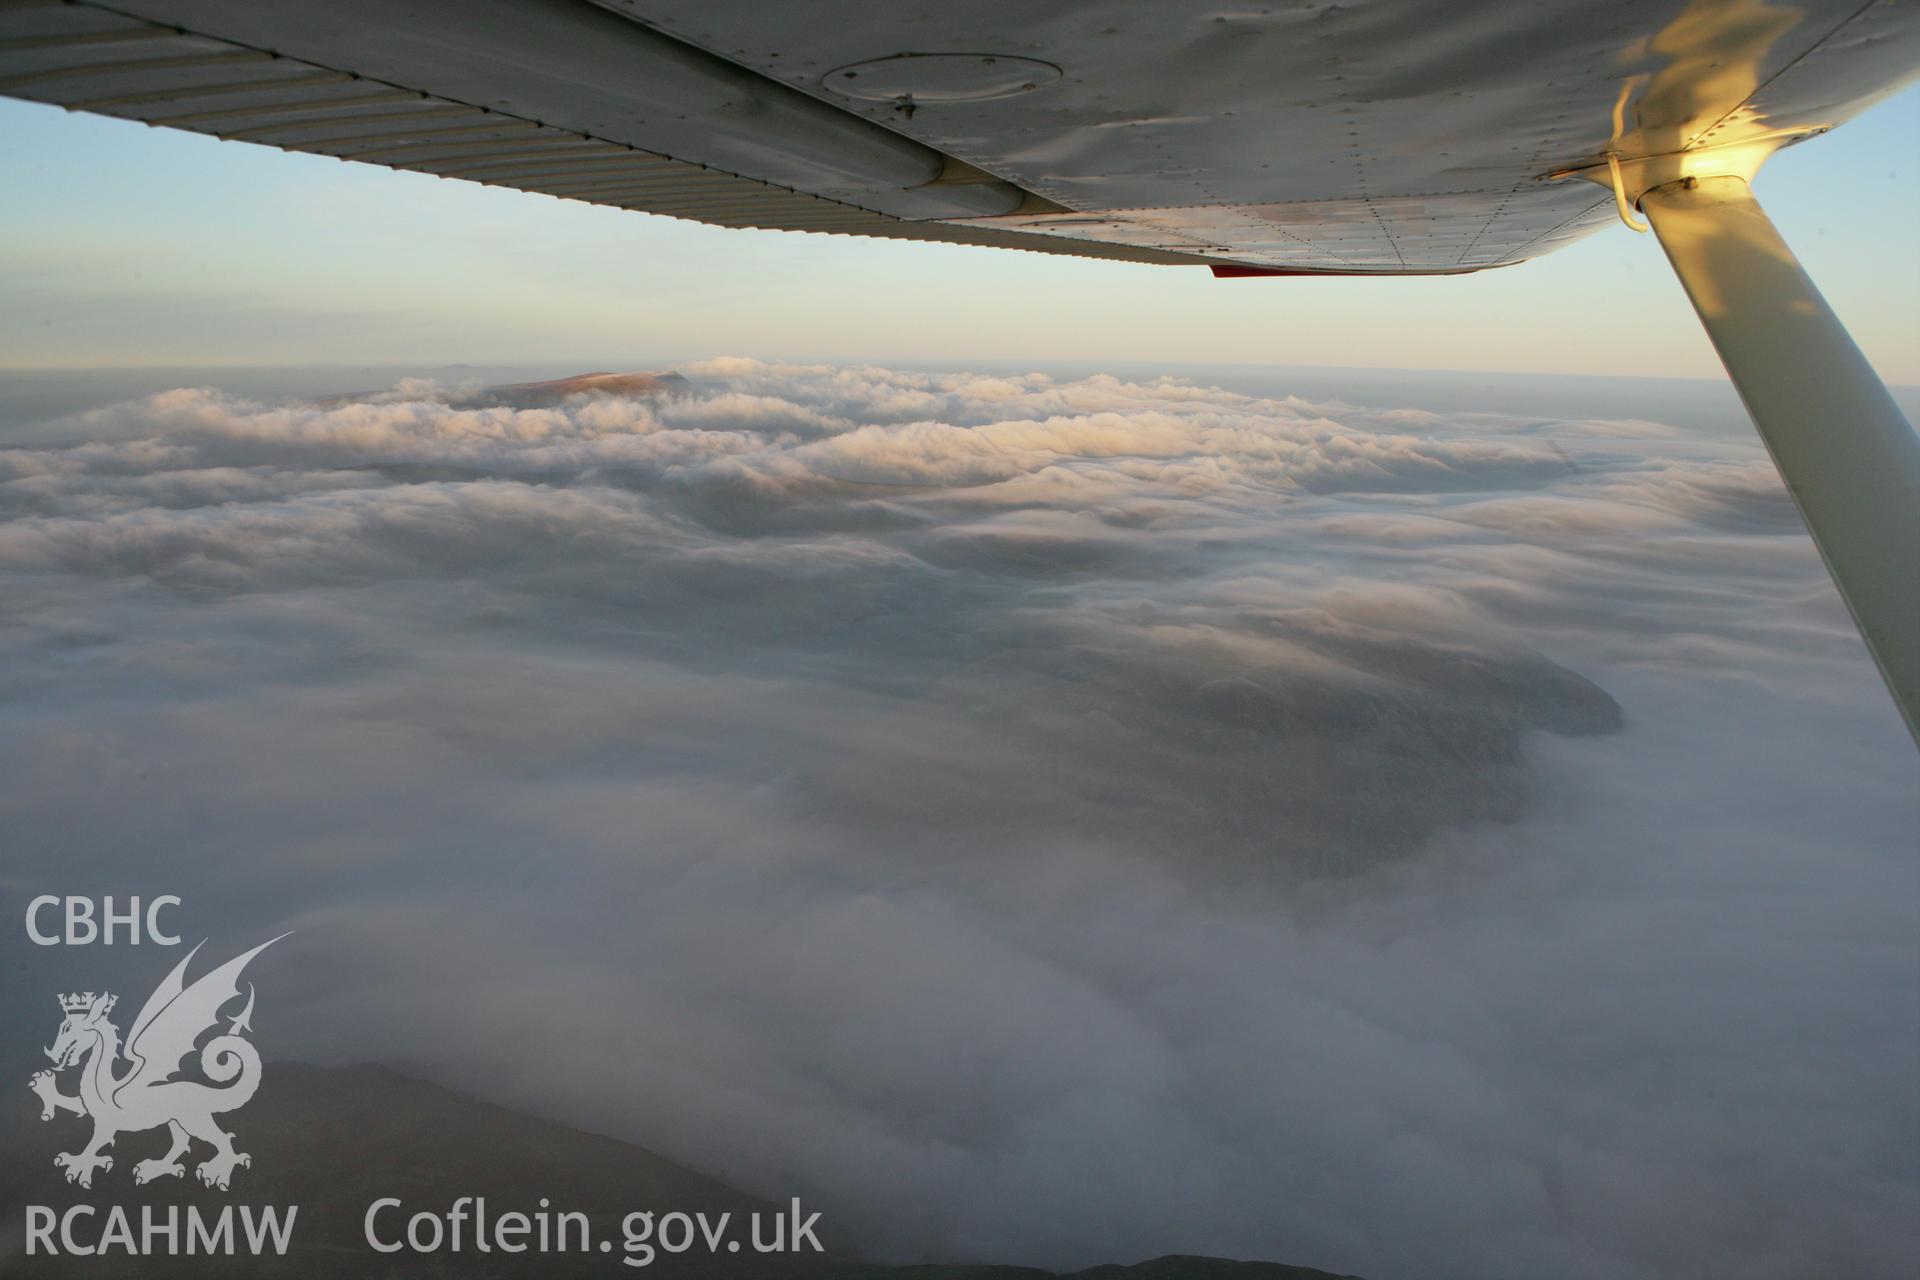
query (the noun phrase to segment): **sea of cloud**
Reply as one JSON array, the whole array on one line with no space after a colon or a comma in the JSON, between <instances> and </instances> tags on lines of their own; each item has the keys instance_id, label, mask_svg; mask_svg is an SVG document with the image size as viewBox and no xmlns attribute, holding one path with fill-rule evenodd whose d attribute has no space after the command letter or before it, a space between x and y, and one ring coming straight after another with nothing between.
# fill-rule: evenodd
<instances>
[{"instance_id":1,"label":"sea of cloud","mask_svg":"<svg viewBox=\"0 0 1920 1280\"><path fill-rule=\"evenodd\" d=\"M261 1037L278 1057L385 1061L507 1103L642 1143L760 1193L824 1202L840 1239L892 1257L1082 1265L1176 1251L1273 1258L1383 1279L1898 1276L1920 1250L1919 761L1758 444L1638 421L1421 412L1238 394L1180 379L978 375L718 359L689 367L686 394L463 410L426 382L351 402L268 404L187 388L90 413L48 446L0 449L0 806L14 891L178 893L219 950L298 928L262 965ZM74 959L12 944L8 1024L33 1028Z\"/></svg>"}]
</instances>

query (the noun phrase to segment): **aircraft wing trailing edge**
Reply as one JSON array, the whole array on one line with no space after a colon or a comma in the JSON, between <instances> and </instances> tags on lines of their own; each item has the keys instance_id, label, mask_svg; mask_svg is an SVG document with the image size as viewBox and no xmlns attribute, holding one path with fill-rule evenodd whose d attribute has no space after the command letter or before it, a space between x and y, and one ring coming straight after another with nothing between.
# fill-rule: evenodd
<instances>
[{"instance_id":1,"label":"aircraft wing trailing edge","mask_svg":"<svg viewBox=\"0 0 1920 1280\"><path fill-rule=\"evenodd\" d=\"M793 4L660 0L125 0L107 3L0 2L0 93L233 139L725 225L947 241L1149 262L1330 273L1451 273L1521 262L1606 225L1613 202L1591 184L1553 178L1616 152L1721 148L1762 137L1786 144L1832 127L1897 87L1920 61L1920 28L1908 4L1813 0L1794 6L1739 0L1571 0L1518 6L1502 0L1408 0L1232 6L1141 0L1042 5L1025 0L814 0Z\"/></svg>"}]
</instances>

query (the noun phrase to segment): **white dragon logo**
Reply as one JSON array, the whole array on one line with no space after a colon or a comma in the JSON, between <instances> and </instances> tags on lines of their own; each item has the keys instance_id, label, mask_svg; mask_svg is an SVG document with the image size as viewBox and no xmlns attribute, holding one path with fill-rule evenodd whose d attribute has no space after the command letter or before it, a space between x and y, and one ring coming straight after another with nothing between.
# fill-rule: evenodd
<instances>
[{"instance_id":1,"label":"white dragon logo","mask_svg":"<svg viewBox=\"0 0 1920 1280\"><path fill-rule=\"evenodd\" d=\"M249 1031L254 999L249 983L246 1004L225 1033L214 1036L200 1049L199 1064L206 1077L222 1087L173 1078L202 1035L217 1026L221 1008L239 996L238 977L248 962L279 938L273 938L185 986L185 970L204 942L194 947L149 997L133 1024L123 1050L118 1030L108 1019L118 997L89 992L60 996L64 1018L53 1045L45 1051L56 1067L35 1073L28 1085L41 1100L43 1122L62 1110L94 1118L94 1135L82 1150L54 1157L68 1181L90 1189L95 1169L112 1170L112 1158L102 1153L119 1134L169 1126L172 1147L163 1157L138 1161L132 1173L136 1184L185 1173L181 1159L195 1138L213 1146L214 1154L196 1167L196 1175L206 1186L228 1189L235 1166L251 1166L251 1157L234 1149L231 1135L214 1122L214 1115L238 1109L253 1097L261 1077L260 1055L240 1033ZM55 1073L83 1062L77 1096L58 1092ZM115 1063L123 1056L132 1065L116 1076Z\"/></svg>"}]
</instances>

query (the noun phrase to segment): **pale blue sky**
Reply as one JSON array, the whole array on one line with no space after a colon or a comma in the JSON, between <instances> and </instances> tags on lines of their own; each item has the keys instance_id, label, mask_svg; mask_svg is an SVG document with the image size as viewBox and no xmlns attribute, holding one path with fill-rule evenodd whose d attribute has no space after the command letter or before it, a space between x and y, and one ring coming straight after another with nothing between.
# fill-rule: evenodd
<instances>
[{"instance_id":1,"label":"pale blue sky","mask_svg":"<svg viewBox=\"0 0 1920 1280\"><path fill-rule=\"evenodd\" d=\"M1089 262L981 249L723 229L312 157L0 99L0 368L208 364L579 362L584 367L633 367L722 352L769 356L1222 362L1717 376L1720 368L1653 240L1616 227L1539 261L1462 278L1215 281L1201 270ZM1776 157L1755 189L1884 377L1920 383L1920 146L1920 90L1912 89L1831 135Z\"/></svg>"}]
</instances>

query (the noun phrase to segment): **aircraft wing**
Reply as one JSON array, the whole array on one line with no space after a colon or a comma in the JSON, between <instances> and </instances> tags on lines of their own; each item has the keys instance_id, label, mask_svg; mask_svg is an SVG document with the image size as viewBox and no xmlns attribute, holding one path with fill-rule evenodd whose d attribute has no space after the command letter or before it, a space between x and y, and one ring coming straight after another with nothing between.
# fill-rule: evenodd
<instances>
[{"instance_id":1,"label":"aircraft wing","mask_svg":"<svg viewBox=\"0 0 1920 1280\"><path fill-rule=\"evenodd\" d=\"M781 4L685 0L0 0L0 94L238 140L725 225L929 240L1258 273L1453 273L1515 263L1567 243L1613 218L1609 192L1552 176L1624 155L1725 146L1755 137L1788 142L1830 128L1900 86L1920 63L1916 6L1891 0L1545 0L1348 0L1232 4L1153 0L818 0Z\"/></svg>"}]
</instances>

